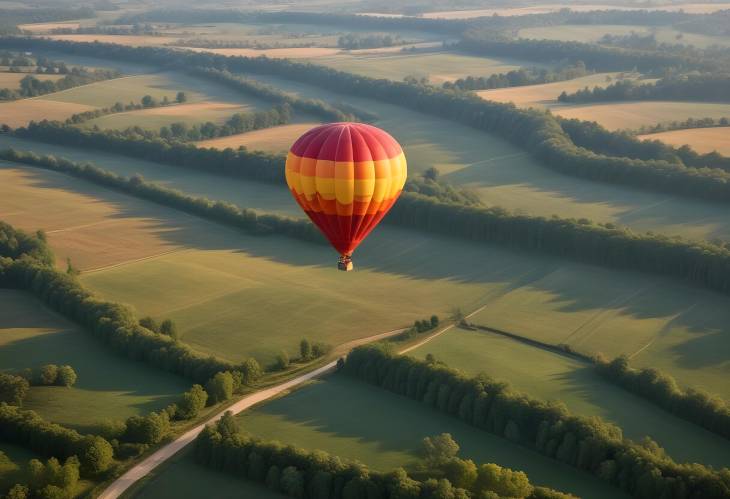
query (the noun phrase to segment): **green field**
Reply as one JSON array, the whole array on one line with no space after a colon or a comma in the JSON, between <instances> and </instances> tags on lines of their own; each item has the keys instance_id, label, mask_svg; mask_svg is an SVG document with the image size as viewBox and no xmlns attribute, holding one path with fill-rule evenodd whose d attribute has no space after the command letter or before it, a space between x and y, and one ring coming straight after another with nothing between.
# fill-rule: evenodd
<instances>
[{"instance_id":1,"label":"green field","mask_svg":"<svg viewBox=\"0 0 730 499\"><path fill-rule=\"evenodd\" d=\"M571 357L559 354L490 333L452 329L408 354L422 358L431 352L440 361L473 375L483 372L498 380L508 382L517 390L539 399L563 401L573 413L588 416L595 415L619 425L627 437L637 441L648 435L662 445L675 460L686 462L700 462L721 468L730 462L730 446L716 435L672 415L600 377L590 365Z\"/></svg>"},{"instance_id":2,"label":"green field","mask_svg":"<svg viewBox=\"0 0 730 499\"><path fill-rule=\"evenodd\" d=\"M606 34L617 36L626 36L634 33L646 36L653 32L658 43L694 45L699 48L704 48L714 45L726 46L730 45L730 36L712 36L692 33L682 32L670 27L655 27L636 25L562 25L558 26L537 27L520 29L518 33L521 38L560 40L565 41L575 41L588 43L597 42Z\"/></svg>"},{"instance_id":3,"label":"green field","mask_svg":"<svg viewBox=\"0 0 730 499\"><path fill-rule=\"evenodd\" d=\"M538 64L505 58L495 58L481 57L445 51L421 53L368 53L360 55L345 53L332 56L318 57L310 61L314 63L331 67L343 71L364 75L369 77L390 79L399 81L408 76L414 76L418 78L427 78L433 83L438 84L468 76L483 76L487 77L493 74L507 72L527 66L543 66Z\"/></svg>"},{"instance_id":4,"label":"green field","mask_svg":"<svg viewBox=\"0 0 730 499\"><path fill-rule=\"evenodd\" d=\"M262 102L214 83L179 72L169 71L150 74L134 75L95 83L43 96L44 100L76 103L99 107L110 106L120 101L124 103L133 102L138 103L145 94L160 99L166 96L173 100L178 91L185 91L189 102L217 101L235 103L240 105L261 106ZM267 110L271 105L263 105Z\"/></svg>"},{"instance_id":5,"label":"green field","mask_svg":"<svg viewBox=\"0 0 730 499\"><path fill-rule=\"evenodd\" d=\"M20 291L0 290L0 365L3 371L17 371L27 368L37 368L48 363L72 365L78 375L78 381L72 388L58 387L31 387L23 408L37 411L45 419L84 431L95 424L108 419L123 419L131 415L147 413L173 403L190 384L175 376L126 359L112 353L100 342L84 331L44 307L30 295Z\"/></svg>"},{"instance_id":6,"label":"green field","mask_svg":"<svg viewBox=\"0 0 730 499\"><path fill-rule=\"evenodd\" d=\"M315 382L283 398L278 399L239 415L242 429L263 438L278 440L309 449L320 449L345 458L358 460L375 469L387 471L396 467L413 465L418 461L421 441L424 437L446 432L451 433L461 447L461 455L479 462L491 462L527 472L532 483L549 486L590 498L613 498L624 497L619 491L582 472L573 469L506 440L472 427L457 419L437 412L409 399L340 375L333 375L324 380Z\"/></svg>"}]
</instances>

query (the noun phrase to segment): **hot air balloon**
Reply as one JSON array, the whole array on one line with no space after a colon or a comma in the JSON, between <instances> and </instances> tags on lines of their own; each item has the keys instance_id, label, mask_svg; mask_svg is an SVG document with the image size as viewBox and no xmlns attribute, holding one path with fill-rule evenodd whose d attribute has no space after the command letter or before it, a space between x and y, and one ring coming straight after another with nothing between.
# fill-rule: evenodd
<instances>
[{"instance_id":1,"label":"hot air balloon","mask_svg":"<svg viewBox=\"0 0 730 499\"><path fill-rule=\"evenodd\" d=\"M341 122L318 126L305 133L292 146L286 159L286 181L294 198L313 222L323 233L340 255L337 268L347 271L352 270L352 253L363 240L376 226L397 200L405 183L407 172L406 159L400 146L392 136L380 129L370 125L359 123Z\"/></svg>"}]
</instances>

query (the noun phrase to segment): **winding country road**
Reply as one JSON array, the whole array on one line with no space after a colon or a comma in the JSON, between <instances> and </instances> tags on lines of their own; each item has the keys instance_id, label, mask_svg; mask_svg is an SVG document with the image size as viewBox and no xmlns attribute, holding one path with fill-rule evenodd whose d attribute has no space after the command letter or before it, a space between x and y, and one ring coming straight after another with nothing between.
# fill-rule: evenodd
<instances>
[{"instance_id":1,"label":"winding country road","mask_svg":"<svg viewBox=\"0 0 730 499\"><path fill-rule=\"evenodd\" d=\"M115 499L119 497L133 484L144 477L161 464L173 456L193 441L206 425L217 421L228 411L237 414L255 405L334 369L337 361L335 360L321 367L275 386L261 390L246 396L202 423L189 430L173 441L165 445L123 474L98 496L98 499ZM404 329L398 329L341 344L335 351L345 353L355 347L390 337L400 333ZM423 340L400 351L401 355L419 347L453 328L452 324L429 336ZM486 304L464 317L469 318L484 309Z\"/></svg>"},{"instance_id":2,"label":"winding country road","mask_svg":"<svg viewBox=\"0 0 730 499\"><path fill-rule=\"evenodd\" d=\"M121 496L128 488L178 452L193 441L205 426L218 420L228 411L237 414L255 405L334 369L337 361L335 360L321 367L275 386L261 390L246 396L202 423L189 430L173 441L165 445L139 463L135 465L109 485L97 498L101 499L115 499ZM339 346L335 351L344 353L360 345L384 339L402 332L403 328L351 341Z\"/></svg>"}]
</instances>

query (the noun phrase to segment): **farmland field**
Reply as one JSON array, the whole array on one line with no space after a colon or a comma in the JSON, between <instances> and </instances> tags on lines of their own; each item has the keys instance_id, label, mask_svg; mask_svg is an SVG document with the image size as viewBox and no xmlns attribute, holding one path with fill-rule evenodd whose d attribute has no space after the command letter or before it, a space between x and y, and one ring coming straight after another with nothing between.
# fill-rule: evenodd
<instances>
[{"instance_id":1,"label":"farmland field","mask_svg":"<svg viewBox=\"0 0 730 499\"><path fill-rule=\"evenodd\" d=\"M542 66L538 64L505 58L480 57L445 51L430 53L369 53L362 55L340 54L329 57L317 57L313 62L343 71L369 76L375 78L383 78L395 80L401 80L407 76L424 77L437 84L468 76L483 76L487 77L493 74L506 72L526 66Z\"/></svg>"},{"instance_id":2,"label":"farmland field","mask_svg":"<svg viewBox=\"0 0 730 499\"><path fill-rule=\"evenodd\" d=\"M189 386L183 379L115 355L89 333L48 310L29 294L23 292L3 289L0 293L0 365L3 371L17 371L27 368L36 369L48 363L72 365L78 375L78 382L71 388L53 386L31 387L23 408L34 410L48 420L84 431L97 423L110 419L122 419L135 414L143 414L163 407L175 401Z\"/></svg>"},{"instance_id":3,"label":"farmland field","mask_svg":"<svg viewBox=\"0 0 730 499\"><path fill-rule=\"evenodd\" d=\"M0 102L0 124L6 124L13 128L27 125L28 121L57 120L64 120L73 114L93 110L93 106L86 105L70 102L62 102L41 98L32 98L6 102Z\"/></svg>"},{"instance_id":4,"label":"farmland field","mask_svg":"<svg viewBox=\"0 0 730 499\"><path fill-rule=\"evenodd\" d=\"M604 87L614 82L621 73L598 73L570 80L541 84L495 89L476 91L477 95L487 100L502 102L511 102L522 107L544 107L557 104L557 98L563 92L572 93L585 88Z\"/></svg>"},{"instance_id":5,"label":"farmland field","mask_svg":"<svg viewBox=\"0 0 730 499\"><path fill-rule=\"evenodd\" d=\"M306 122L285 125L224 137L197 142L197 146L218 149L224 149L228 148L237 149L241 146L243 146L250 150L258 150L276 153L284 152L288 150L297 138L311 128L320 124L316 122Z\"/></svg>"},{"instance_id":6,"label":"farmland field","mask_svg":"<svg viewBox=\"0 0 730 499\"><path fill-rule=\"evenodd\" d=\"M456 418L439 413L415 401L340 375L333 375L324 380L317 381L286 396L241 414L239 420L243 430L264 438L284 441L308 449L320 449L342 457L358 460L373 468L386 471L399 466L412 466L419 457L420 444L423 437L450 432L461 447L461 456L473 459L477 462L496 462L502 465L527 472L531 482L593 498L617 498L624 497L620 492L585 473L573 469L506 440L470 426Z\"/></svg>"},{"instance_id":7,"label":"farmland field","mask_svg":"<svg viewBox=\"0 0 730 499\"><path fill-rule=\"evenodd\" d=\"M701 128L670 131L644 135L640 135L639 138L647 140L659 140L675 147L680 147L687 144L700 153L707 153L715 151L726 156L730 155L730 127L715 127L713 128Z\"/></svg>"},{"instance_id":8,"label":"farmland field","mask_svg":"<svg viewBox=\"0 0 730 499\"><path fill-rule=\"evenodd\" d=\"M555 114L567 118L574 118L591 121L596 121L610 130L623 129L635 129L642 126L671 121L682 121L688 118L699 118L710 117L715 119L730 116L730 104L726 103L691 102L669 101L621 101L605 103L565 105L556 105L550 109Z\"/></svg>"},{"instance_id":9,"label":"farmland field","mask_svg":"<svg viewBox=\"0 0 730 499\"><path fill-rule=\"evenodd\" d=\"M440 361L473 375L483 372L497 380L509 382L515 389L542 400L563 401L571 412L589 416L595 415L619 425L624 431L625 436L637 441L647 435L657 441L678 461L701 462L719 467L730 461L730 448L713 434L695 425L679 419L650 403L603 379L585 362L490 333L452 329L408 354L422 358L431 352Z\"/></svg>"},{"instance_id":10,"label":"farmland field","mask_svg":"<svg viewBox=\"0 0 730 499\"><path fill-rule=\"evenodd\" d=\"M41 170L25 169L13 174L25 180L26 200L42 195L58 205L51 211L72 213L47 227L51 243L59 256L69 255L81 269L108 268L82 274L83 282L109 298L134 305L141 314L161 318L170 317L180 324L183 339L198 349L235 360L253 354L267 363L280 348L292 352L301 336L334 344L401 327L421 316L447 313L454 305L469 310L488 305L473 321L553 343L567 343L585 353L601 351L608 355L635 354L635 363L664 368L686 383L728 395L725 379L730 371L730 363L718 355L727 341L728 298L651 276L597 268L475 244L385 227L368 239L355 257L359 271L344 281L331 271L335 256L319 246L276 237L248 237L181 214ZM12 200L8 220L24 228L44 227L35 211ZM286 190L259 184L261 191L292 206ZM105 229L109 237L89 241L88 231ZM487 264L465 267L462 262L483 262ZM298 310L297 314L281 315L281 310ZM378 322L368 320L378 309ZM237 183L221 177L220 183ZM353 296L348 289L360 290ZM97 261L103 253L104 264Z\"/></svg>"},{"instance_id":11,"label":"farmland field","mask_svg":"<svg viewBox=\"0 0 730 499\"><path fill-rule=\"evenodd\" d=\"M484 9L472 9L424 12L423 17L430 18L461 19L495 15L506 16L514 16L555 12L567 8L575 12L599 10L628 10L639 9L673 11L680 10L690 13L707 13L730 8L730 4L724 3L680 3L654 6L650 5L638 7L601 3L558 3L554 4L544 4L531 6Z\"/></svg>"},{"instance_id":12,"label":"farmland field","mask_svg":"<svg viewBox=\"0 0 730 499\"><path fill-rule=\"evenodd\" d=\"M144 129L157 130L164 126L168 126L177 122L183 122L190 126L207 122L222 124L230 118L234 113L249 113L266 109L265 103L245 105L238 105L233 103L202 101L204 102L190 103L145 109L107 115L85 122L82 127L89 128L96 126L102 129L118 129L122 130L134 126L138 126Z\"/></svg>"},{"instance_id":13,"label":"farmland field","mask_svg":"<svg viewBox=\"0 0 730 499\"><path fill-rule=\"evenodd\" d=\"M3 88L15 89L20 88L20 81L27 76L31 76L42 81L53 80L57 80L63 77L63 75L55 74L18 73L12 72L0 72L0 89Z\"/></svg>"},{"instance_id":14,"label":"farmland field","mask_svg":"<svg viewBox=\"0 0 730 499\"><path fill-rule=\"evenodd\" d=\"M259 100L248 97L221 85L212 83L197 77L187 75L183 73L171 71L152 74L136 75L99 82L43 96L45 100L74 103L99 107L110 106L117 102L139 102L144 95L149 95L157 99L161 99L166 96L172 100L178 91L186 91L188 102L193 103L213 100L253 105L260 104Z\"/></svg>"},{"instance_id":15,"label":"farmland field","mask_svg":"<svg viewBox=\"0 0 730 499\"><path fill-rule=\"evenodd\" d=\"M694 45L699 48L705 48L713 45L730 46L730 36L714 36L683 32L667 27L634 26L628 25L561 25L554 26L526 28L519 31L519 36L523 38L538 39L546 39L566 41L593 42L599 42L604 35L625 36L634 33L641 35L654 34L658 43Z\"/></svg>"}]
</instances>

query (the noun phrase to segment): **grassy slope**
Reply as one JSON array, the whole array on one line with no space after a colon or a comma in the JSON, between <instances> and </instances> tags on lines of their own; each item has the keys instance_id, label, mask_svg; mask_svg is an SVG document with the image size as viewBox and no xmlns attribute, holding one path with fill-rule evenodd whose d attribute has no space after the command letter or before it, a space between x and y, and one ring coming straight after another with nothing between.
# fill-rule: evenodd
<instances>
[{"instance_id":1,"label":"grassy slope","mask_svg":"<svg viewBox=\"0 0 730 499\"><path fill-rule=\"evenodd\" d=\"M676 147L688 144L697 151L703 153L707 153L715 151L723 155L730 155L730 127L716 127L714 128L701 128L682 130L678 130L638 136L639 138L649 140L659 140Z\"/></svg>"},{"instance_id":2,"label":"grassy slope","mask_svg":"<svg viewBox=\"0 0 730 499\"><path fill-rule=\"evenodd\" d=\"M722 354L727 343L728 298L650 275L620 272L519 253L492 246L475 245L382 226L363 244L356 256L357 272L345 276L332 272L333 253L327 248L284 239L240 236L200 221L60 176L25 168L26 192L11 204L10 222L35 230L42 216L21 201L43 197L60 213L72 206L77 211L55 226L69 230L48 234L59 255L71 254L79 267L83 258L108 257L107 265L183 248L187 249L84 276L84 282L113 298L134 304L141 313L163 317L171 314L181 325L184 338L204 350L238 358L255 353L266 359L279 348L294 349L296 341L304 335L334 343L399 327L414 319L460 306L469 311L484 303L490 305L473 320L554 343L565 342L585 352L602 351L609 355L636 354L635 363L665 368L685 383L700 386L727 396L730 363ZM196 193L205 190L218 197L246 204L246 191L257 189L254 200L296 210L285 189L215 177L199 183ZM173 168L159 167L155 175L186 178ZM106 240L97 238L110 217ZM96 214L92 211L110 205L110 211ZM378 321L371 321L373 311L378 310ZM265 336L266 348L256 344ZM33 184L48 186L41 192Z\"/></svg>"},{"instance_id":3,"label":"grassy slope","mask_svg":"<svg viewBox=\"0 0 730 499\"><path fill-rule=\"evenodd\" d=\"M422 358L432 352L439 360L473 375L483 372L499 380L507 381L518 390L544 400L561 400L574 413L585 415L596 415L620 425L628 438L638 440L648 435L660 443L677 460L710 464L720 468L730 462L730 448L726 441L699 427L670 415L652 404L604 380L585 362L485 332L471 332L460 329L453 329L412 352L411 355Z\"/></svg>"},{"instance_id":4,"label":"grassy slope","mask_svg":"<svg viewBox=\"0 0 730 499\"><path fill-rule=\"evenodd\" d=\"M316 382L287 396L258 407L239 416L243 429L266 439L275 439L310 449L320 449L340 456L359 460L376 469L385 470L414 464L418 458L421 440L425 437L445 432L450 432L461 446L461 455L479 462L493 462L527 472L533 483L550 486L591 498L623 497L619 492L584 473L576 471L508 441L472 427L452 417L441 414L409 399L340 375L335 375Z\"/></svg>"},{"instance_id":5,"label":"grassy slope","mask_svg":"<svg viewBox=\"0 0 730 499\"><path fill-rule=\"evenodd\" d=\"M3 371L15 371L27 368L36 368L49 363L72 365L79 376L75 387L32 387L23 408L34 410L48 420L82 430L105 419L122 419L135 414L141 414L163 407L176 400L190 385L180 378L117 356L84 331L44 307L29 294L10 290L0 290L0 363Z\"/></svg>"}]
</instances>

